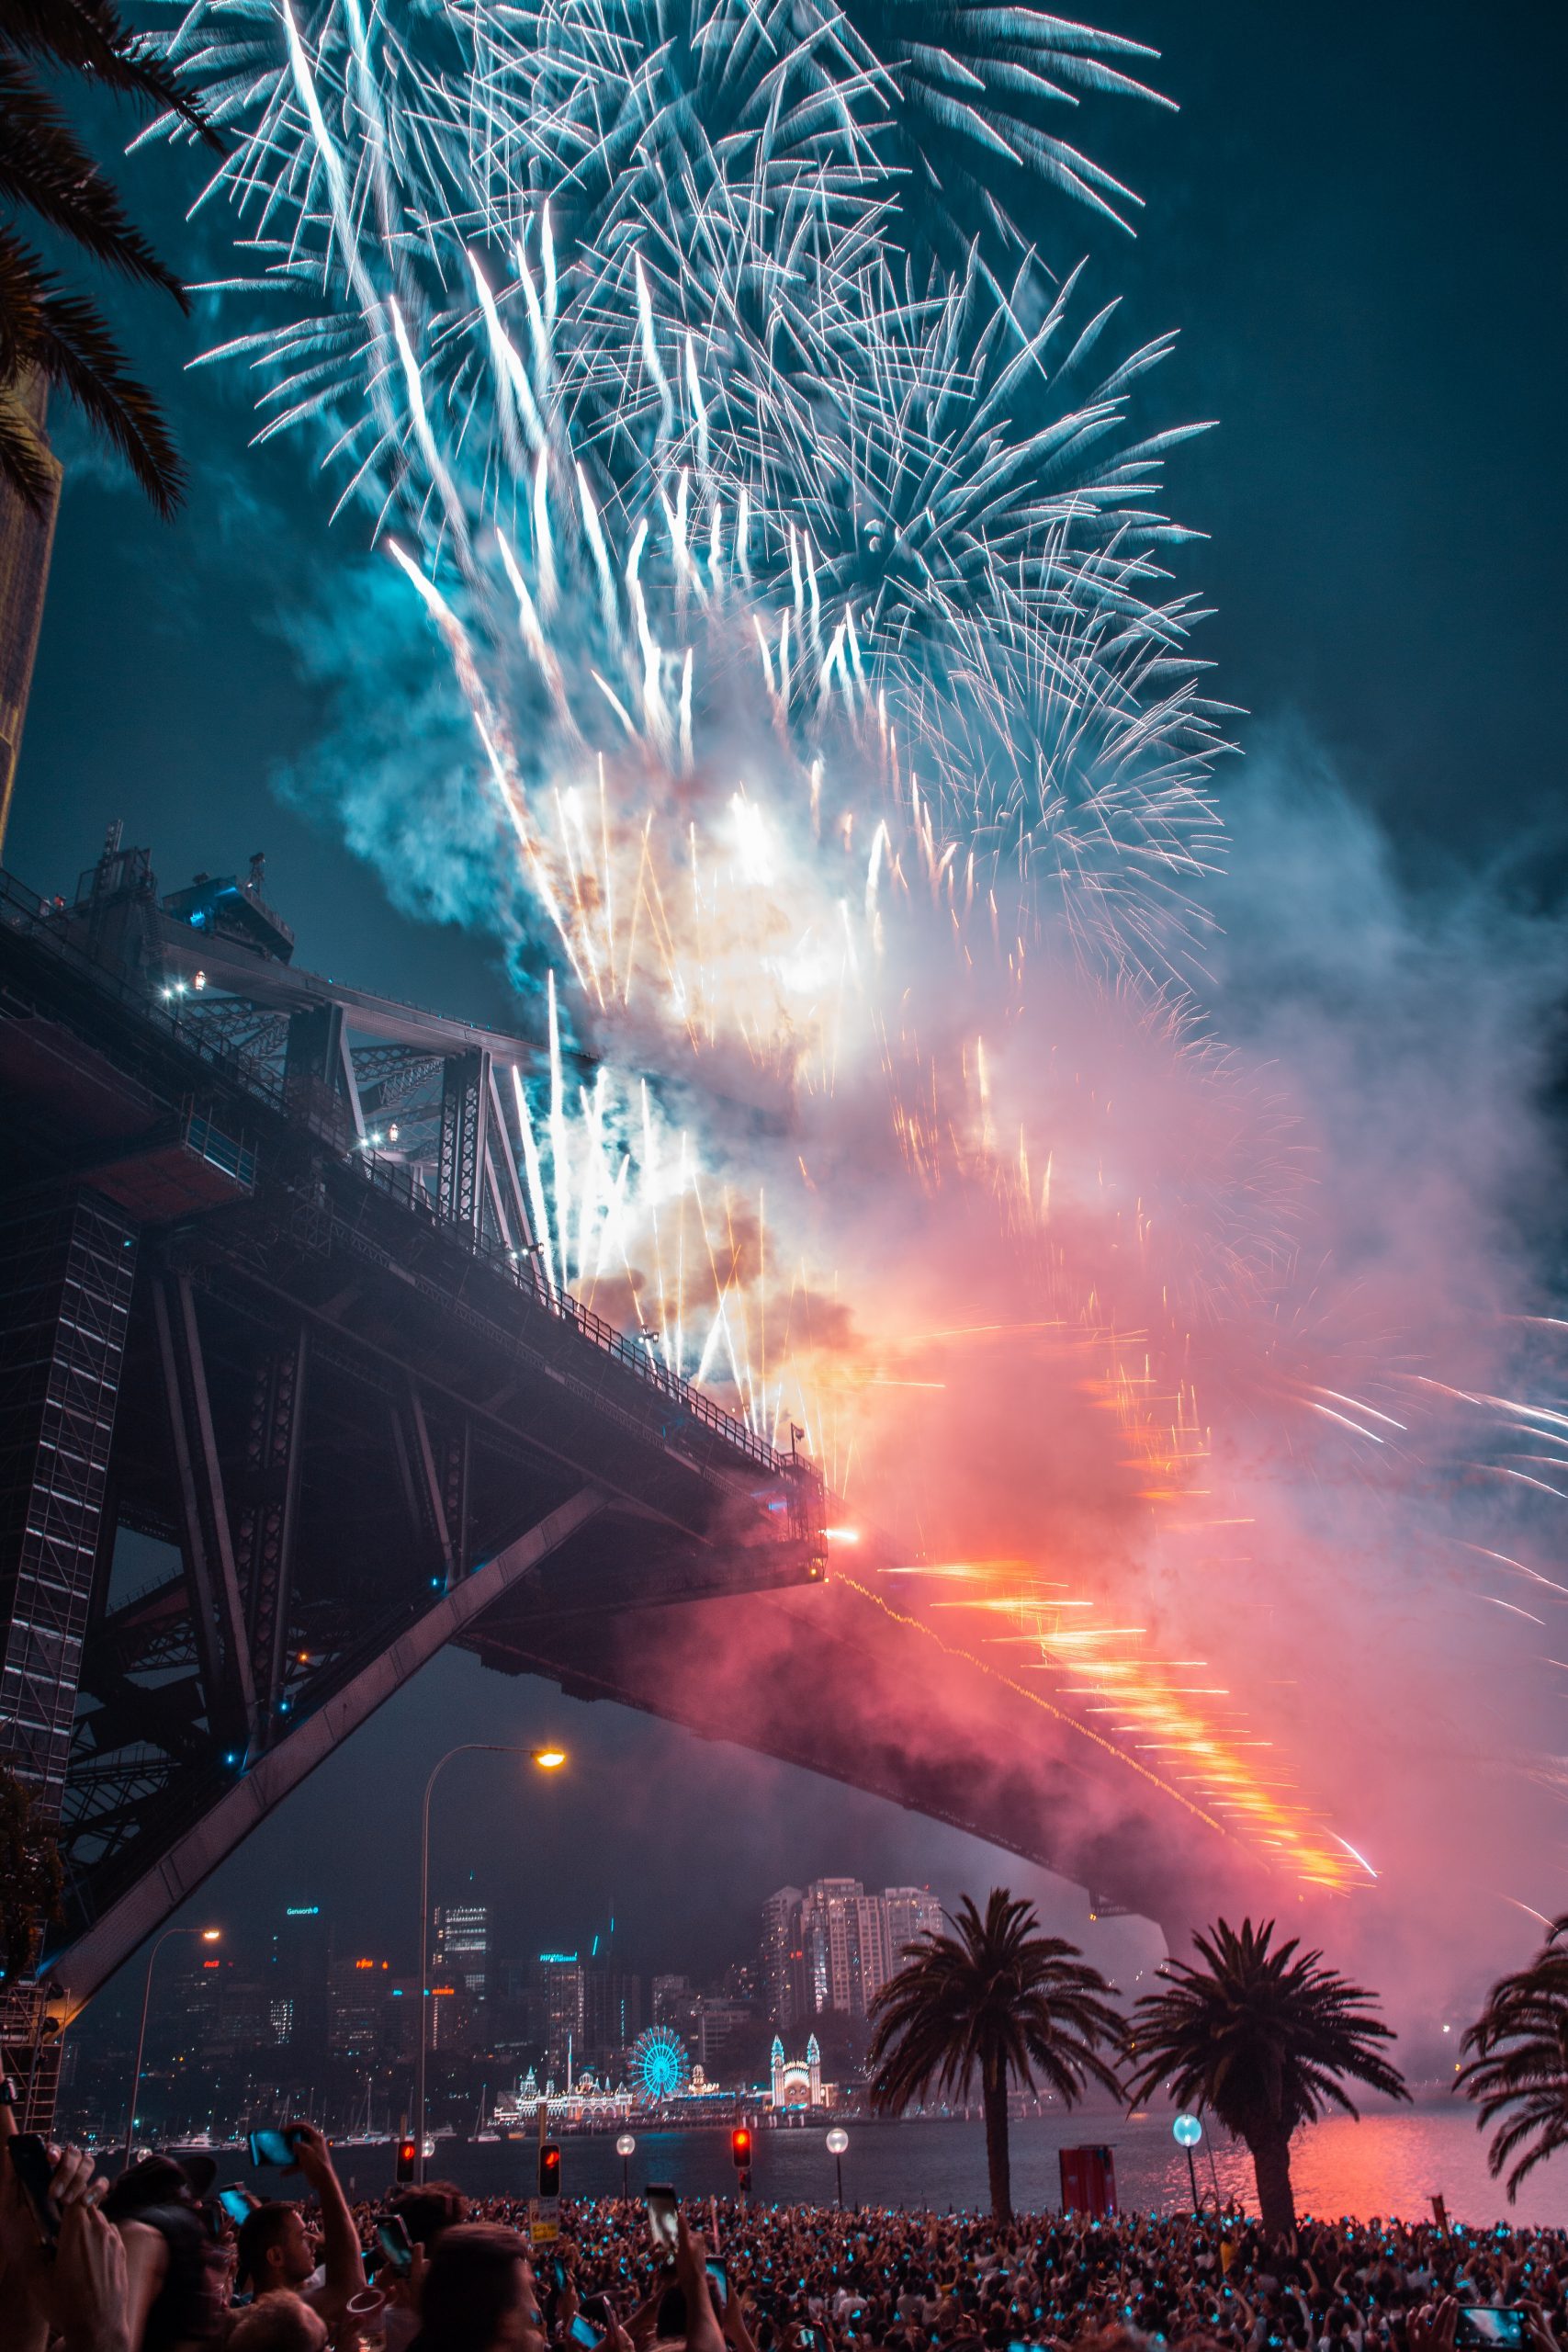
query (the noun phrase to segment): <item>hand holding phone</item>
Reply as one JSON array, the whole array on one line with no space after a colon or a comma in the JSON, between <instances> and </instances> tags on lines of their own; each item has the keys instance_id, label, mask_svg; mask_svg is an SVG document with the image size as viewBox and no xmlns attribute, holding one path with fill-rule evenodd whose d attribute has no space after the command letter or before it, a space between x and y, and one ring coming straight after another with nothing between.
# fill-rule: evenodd
<instances>
[{"instance_id":1,"label":"hand holding phone","mask_svg":"<svg viewBox=\"0 0 1568 2352\"><path fill-rule=\"evenodd\" d=\"M60 2209L50 2190L55 2168L45 2143L39 2134L23 2132L13 2135L7 2143L12 2166L40 2236L51 2246L58 2241L61 2221Z\"/></svg>"},{"instance_id":2,"label":"hand holding phone","mask_svg":"<svg viewBox=\"0 0 1568 2352\"><path fill-rule=\"evenodd\" d=\"M1523 2310L1501 2306L1461 2306L1455 2334L1455 2346L1474 2347L1477 2352L1520 2352L1525 2341Z\"/></svg>"},{"instance_id":3,"label":"hand holding phone","mask_svg":"<svg viewBox=\"0 0 1568 2352\"><path fill-rule=\"evenodd\" d=\"M646 2201L651 2239L655 2252L661 2259L673 2259L679 2244L678 2202L674 2188L666 2184L649 2184L646 2191Z\"/></svg>"},{"instance_id":4,"label":"hand holding phone","mask_svg":"<svg viewBox=\"0 0 1568 2352\"><path fill-rule=\"evenodd\" d=\"M389 2267L400 2276L407 2276L412 2269L413 2246L406 2223L400 2214L393 2213L380 2217L377 2224L377 2238Z\"/></svg>"},{"instance_id":5,"label":"hand holding phone","mask_svg":"<svg viewBox=\"0 0 1568 2352\"><path fill-rule=\"evenodd\" d=\"M218 2202L227 2215L237 2226L242 2224L260 2201L248 2190L237 2183L218 2190Z\"/></svg>"},{"instance_id":6,"label":"hand holding phone","mask_svg":"<svg viewBox=\"0 0 1568 2352\"><path fill-rule=\"evenodd\" d=\"M289 2168L295 2163L295 2142L298 2135L294 2130L265 2129L248 2134L248 2148L251 2165L256 2167Z\"/></svg>"}]
</instances>

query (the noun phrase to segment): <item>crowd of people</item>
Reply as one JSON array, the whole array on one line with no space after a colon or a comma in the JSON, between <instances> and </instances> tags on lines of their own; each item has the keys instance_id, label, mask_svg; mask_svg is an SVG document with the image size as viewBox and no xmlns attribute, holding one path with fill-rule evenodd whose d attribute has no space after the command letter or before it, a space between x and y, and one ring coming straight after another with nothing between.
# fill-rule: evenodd
<instances>
[{"instance_id":1,"label":"crowd of people","mask_svg":"<svg viewBox=\"0 0 1568 2352\"><path fill-rule=\"evenodd\" d=\"M290 2126L299 2199L216 2199L203 2165L155 2154L106 2183L81 2152L12 2142L0 2164L0 2344L6 2352L1133 2352L1169 2345L1206 2352L1568 2352L1568 2234L1392 2222L1303 2222L1289 2247L1273 2246L1244 2214L990 2217L705 2200L667 2215L672 2238L657 2239L643 2209L616 2199L562 2206L557 2237L534 2245L524 2202L469 2199L446 2182L397 2189L378 2204L350 2204L319 2132Z\"/></svg>"}]
</instances>

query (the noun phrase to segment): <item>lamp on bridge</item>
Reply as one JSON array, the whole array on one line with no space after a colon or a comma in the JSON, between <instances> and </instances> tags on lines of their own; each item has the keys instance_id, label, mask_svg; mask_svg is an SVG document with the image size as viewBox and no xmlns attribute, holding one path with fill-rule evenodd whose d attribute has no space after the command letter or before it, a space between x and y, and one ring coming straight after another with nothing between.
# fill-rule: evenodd
<instances>
[{"instance_id":1,"label":"lamp on bridge","mask_svg":"<svg viewBox=\"0 0 1568 2352\"><path fill-rule=\"evenodd\" d=\"M526 1758L536 1768L549 1774L560 1770L569 1760L566 1750L554 1743L536 1747L519 1747L507 1744L465 1742L452 1747L435 1762L426 1784L423 1803L421 1851L420 1986L418 2053L413 2135L415 2149L413 2177L422 2184L425 2177L426 2109L426 2064L429 2032L429 1856L431 1801L435 1781L446 1765L459 1754L470 1752L495 1753Z\"/></svg>"},{"instance_id":2,"label":"lamp on bridge","mask_svg":"<svg viewBox=\"0 0 1568 2352\"><path fill-rule=\"evenodd\" d=\"M140 2084L141 2075L154 1963L158 1951L172 1936L197 1936L204 1943L212 1944L220 1940L221 1931L214 1927L202 1928L174 1927L166 1929L154 1942L149 1956L141 2016L138 2042L130 2098L123 2154L124 2163L128 2166L131 2160Z\"/></svg>"}]
</instances>

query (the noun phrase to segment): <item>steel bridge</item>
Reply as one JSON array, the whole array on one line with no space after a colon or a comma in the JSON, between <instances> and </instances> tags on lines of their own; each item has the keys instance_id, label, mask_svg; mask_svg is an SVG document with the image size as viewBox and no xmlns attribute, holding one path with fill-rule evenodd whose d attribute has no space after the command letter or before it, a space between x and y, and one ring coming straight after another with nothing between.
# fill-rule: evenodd
<instances>
[{"instance_id":1,"label":"steel bridge","mask_svg":"<svg viewBox=\"0 0 1568 2352\"><path fill-rule=\"evenodd\" d=\"M1160 1805L1101 1758L1043 1734L1005 1770L976 1770L976 1729L1001 1702L961 1660L936 1658L925 1634L827 1577L821 1480L544 1278L535 1246L510 1078L536 1063L530 1043L336 984L295 966L292 933L266 899L264 868L160 895L146 850L121 847L118 829L69 901L0 876L0 1283L7 1338L0 1380L0 1752L57 1826L67 1872L66 1927L48 1962L55 2021L67 2018L266 1814L446 1642L464 1644L488 1665L652 1710L895 1797L1158 1912L1187 1904ZM137 1589L115 1560L122 1529L160 1539L174 1567ZM680 1672L695 1645L725 1671ZM901 1691L903 1707L879 1714L872 1690Z\"/></svg>"}]
</instances>

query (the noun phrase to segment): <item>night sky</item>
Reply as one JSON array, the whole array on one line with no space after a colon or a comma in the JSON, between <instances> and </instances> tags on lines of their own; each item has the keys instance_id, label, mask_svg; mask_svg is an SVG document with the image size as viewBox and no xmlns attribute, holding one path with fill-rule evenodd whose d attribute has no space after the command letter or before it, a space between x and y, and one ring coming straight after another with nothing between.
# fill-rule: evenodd
<instances>
[{"instance_id":1,"label":"night sky","mask_svg":"<svg viewBox=\"0 0 1568 2352\"><path fill-rule=\"evenodd\" d=\"M1568 17L1551 6L1120 5L1087 12L1165 51L1152 79L1181 102L1179 116L1104 103L1086 110L1084 142L1148 198L1137 244L1054 201L1042 231L1054 259L1089 253L1096 296L1125 289L1130 340L1179 325L1182 345L1157 387L1162 414L1220 420L1173 468L1173 511L1208 534L1180 575L1218 608L1202 639L1223 695L1247 707L1240 741L1294 729L1388 828L1405 871L1425 878L1483 867L1534 894L1554 889L1563 836L1560 800L1568 670L1562 648L1563 270L1561 129ZM297 928L300 962L414 1001L505 1023L516 1015L488 942L395 911L380 875L349 850L313 777L323 741L344 742L343 653L323 616L367 560L358 517L327 530L328 500L296 446L253 450L243 374L184 367L215 337L210 308L187 324L147 303L116 311L175 415L194 478L183 519L161 526L65 416L55 434L68 468L51 594L5 863L43 889L68 888L119 815L167 887L266 849L270 894ZM705 1969L744 1951L770 1888L828 1872L958 1888L1045 1883L1010 1860L887 1807L604 1708L584 1708L450 1657L436 1664L230 1862L191 1912L252 1932L285 1900L328 1904L367 1946L412 1962L419 1788L452 1738L564 1738L574 1770L519 1805L505 1761L470 1758L451 1770L441 1836L454 1871L477 1865L519 1951L584 1942L615 1913L627 1965ZM153 153L120 175L171 261L195 279L221 266L222 222L184 223L190 158Z\"/></svg>"}]
</instances>

